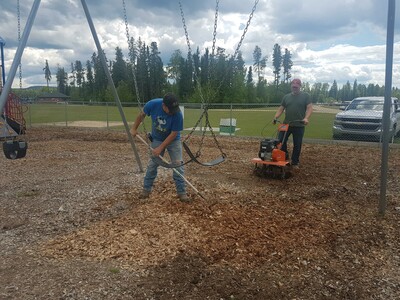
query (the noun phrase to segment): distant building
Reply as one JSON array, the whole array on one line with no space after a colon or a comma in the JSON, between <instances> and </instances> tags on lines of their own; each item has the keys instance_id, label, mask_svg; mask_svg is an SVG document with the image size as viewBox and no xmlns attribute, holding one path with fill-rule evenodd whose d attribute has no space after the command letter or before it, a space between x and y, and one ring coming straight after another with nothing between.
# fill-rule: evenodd
<instances>
[{"instance_id":1,"label":"distant building","mask_svg":"<svg viewBox=\"0 0 400 300\"><path fill-rule=\"evenodd\" d=\"M58 103L61 102L66 102L70 96L68 96L62 93L56 92L54 93L43 93L37 96L36 101L37 102Z\"/></svg>"}]
</instances>

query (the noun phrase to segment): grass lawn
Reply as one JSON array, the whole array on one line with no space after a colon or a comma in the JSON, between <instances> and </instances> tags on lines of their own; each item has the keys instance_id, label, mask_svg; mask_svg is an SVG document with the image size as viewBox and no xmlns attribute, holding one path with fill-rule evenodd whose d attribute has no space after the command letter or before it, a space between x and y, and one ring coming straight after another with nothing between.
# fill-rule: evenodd
<instances>
[{"instance_id":1,"label":"grass lawn","mask_svg":"<svg viewBox=\"0 0 400 300\"><path fill-rule=\"evenodd\" d=\"M74 121L86 121L123 122L118 109L116 106L107 105L102 106L96 105L79 105L60 103L55 104L31 104L25 114L25 118L28 125L43 124L66 123ZM226 119L233 118L237 120L237 127L236 136L270 137L276 135L276 127L272 123L276 108L272 107L269 109L232 109L209 109L208 114L210 123L213 128L219 128L220 119ZM332 126L335 113L320 113L314 112L311 118L311 121L306 130L305 138L324 139L331 139L332 133ZM190 131L194 126L200 117L203 111L199 109L184 108L184 128ZM137 107L124 107L123 111L129 125L133 123L139 111ZM146 117L145 122L146 129L150 131L150 120ZM204 127L205 121L205 116L199 125ZM123 126L116 126L115 129L119 130L123 129Z\"/></svg>"}]
</instances>

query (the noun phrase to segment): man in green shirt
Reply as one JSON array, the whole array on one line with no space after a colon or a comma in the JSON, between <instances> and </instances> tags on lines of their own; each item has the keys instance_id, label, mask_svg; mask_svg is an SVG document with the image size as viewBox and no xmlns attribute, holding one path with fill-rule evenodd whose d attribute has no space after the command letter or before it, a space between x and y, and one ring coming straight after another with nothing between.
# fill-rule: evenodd
<instances>
[{"instance_id":1,"label":"man in green shirt","mask_svg":"<svg viewBox=\"0 0 400 300\"><path fill-rule=\"evenodd\" d=\"M291 90L292 92L284 96L282 100L281 105L278 109L275 115L274 122L285 112L285 118L283 123L290 125L285 137L285 132L279 132L279 138L282 142L282 150L288 153L287 148L287 141L289 136L293 135L293 150L291 158L291 165L298 167L305 127L308 123L313 110L310 95L307 93L300 91L301 87L301 80L296 78L291 81Z\"/></svg>"}]
</instances>

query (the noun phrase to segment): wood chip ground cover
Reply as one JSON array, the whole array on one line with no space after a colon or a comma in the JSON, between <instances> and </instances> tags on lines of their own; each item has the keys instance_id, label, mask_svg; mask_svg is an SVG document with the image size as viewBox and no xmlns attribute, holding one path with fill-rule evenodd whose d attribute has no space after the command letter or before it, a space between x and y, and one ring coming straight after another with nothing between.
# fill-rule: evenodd
<instances>
[{"instance_id":1,"label":"wood chip ground cover","mask_svg":"<svg viewBox=\"0 0 400 300\"><path fill-rule=\"evenodd\" d=\"M344 144L328 144L304 143L301 168L291 178L284 180L260 178L254 175L250 159L258 155L259 139L219 137L219 141L228 157L226 162L210 168L192 164L186 165L186 177L204 195L205 201L188 188L192 203L179 203L169 170L160 169L155 189L147 201L138 198L144 174L140 172L125 133L95 129L42 127L28 130L29 151L26 158L12 161L1 157L3 173L1 182L0 245L0 299L11 299L398 299L400 295L400 202L399 197L400 147L390 148L387 193L387 211L384 217L377 213L380 188L380 149L376 147ZM200 160L209 161L218 156L220 152L211 139L207 139ZM137 145L144 168L148 159L146 147L138 141Z\"/></svg>"}]
</instances>

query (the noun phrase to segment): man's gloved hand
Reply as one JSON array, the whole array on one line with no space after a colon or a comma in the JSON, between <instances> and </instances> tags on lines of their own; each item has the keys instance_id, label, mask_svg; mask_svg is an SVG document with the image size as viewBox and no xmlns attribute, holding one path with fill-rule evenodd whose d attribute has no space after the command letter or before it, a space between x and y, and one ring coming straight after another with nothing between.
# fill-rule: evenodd
<instances>
[{"instance_id":1,"label":"man's gloved hand","mask_svg":"<svg viewBox=\"0 0 400 300\"><path fill-rule=\"evenodd\" d=\"M273 119L273 123L275 126L278 120L275 118Z\"/></svg>"}]
</instances>

